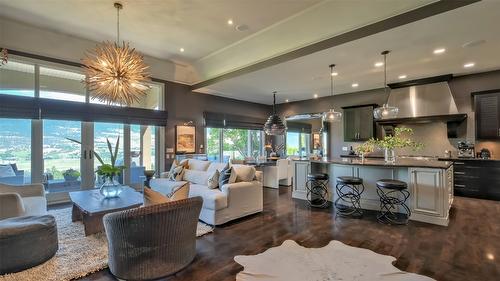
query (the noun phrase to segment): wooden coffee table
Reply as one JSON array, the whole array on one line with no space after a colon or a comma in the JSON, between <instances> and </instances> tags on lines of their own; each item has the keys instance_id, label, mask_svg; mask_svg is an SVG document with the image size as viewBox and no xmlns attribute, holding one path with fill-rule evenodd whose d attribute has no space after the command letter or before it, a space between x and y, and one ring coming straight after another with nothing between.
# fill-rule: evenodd
<instances>
[{"instance_id":1,"label":"wooden coffee table","mask_svg":"<svg viewBox=\"0 0 500 281\"><path fill-rule=\"evenodd\" d=\"M72 213L72 221L83 221L85 232L85 236L100 232L104 230L103 221L102 219L105 214L129 209L141 206L143 203L143 195L128 186L123 186L124 189L119 197L105 199L100 193L98 189L69 192L70 198L73 204Z\"/></svg>"}]
</instances>

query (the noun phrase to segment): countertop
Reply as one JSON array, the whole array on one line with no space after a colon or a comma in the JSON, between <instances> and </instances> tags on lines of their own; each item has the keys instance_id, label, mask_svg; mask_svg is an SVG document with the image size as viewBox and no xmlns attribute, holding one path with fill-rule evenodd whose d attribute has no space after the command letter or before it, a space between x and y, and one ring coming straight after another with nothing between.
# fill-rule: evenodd
<instances>
[{"instance_id":1,"label":"countertop","mask_svg":"<svg viewBox=\"0 0 500 281\"><path fill-rule=\"evenodd\" d=\"M310 161L311 163L332 164L352 165L367 166L399 167L410 167L429 168L433 168L446 169L453 165L452 161L425 160L410 159L406 158L402 159L402 158L396 160L395 163L387 163L382 159L366 159L363 161L358 158L323 158L315 160L309 159L299 159L294 161Z\"/></svg>"},{"instance_id":2,"label":"countertop","mask_svg":"<svg viewBox=\"0 0 500 281\"><path fill-rule=\"evenodd\" d=\"M500 161L500 158L491 158L487 159L479 158L461 158L454 157L450 158L439 158L440 161L451 161L455 162L455 161L459 162L468 161Z\"/></svg>"}]
</instances>

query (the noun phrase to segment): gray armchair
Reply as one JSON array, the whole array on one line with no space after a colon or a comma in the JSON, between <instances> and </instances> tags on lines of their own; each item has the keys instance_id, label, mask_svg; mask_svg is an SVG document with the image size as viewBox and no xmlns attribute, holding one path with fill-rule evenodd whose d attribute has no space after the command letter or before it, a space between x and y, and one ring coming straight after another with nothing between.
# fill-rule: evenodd
<instances>
[{"instance_id":1,"label":"gray armchair","mask_svg":"<svg viewBox=\"0 0 500 281\"><path fill-rule=\"evenodd\" d=\"M195 197L162 204L155 205L112 213L105 215L103 219L108 242L109 256L109 268L113 275L121 279L130 280L145 280L161 278L173 274L187 266L194 259L196 252L196 232L198 220L203 201L201 197Z\"/></svg>"},{"instance_id":2,"label":"gray armchair","mask_svg":"<svg viewBox=\"0 0 500 281\"><path fill-rule=\"evenodd\" d=\"M4 219L13 217L26 216L47 215L47 200L46 200L44 187L42 184L20 185L9 185L0 183L0 219Z\"/></svg>"}]
</instances>

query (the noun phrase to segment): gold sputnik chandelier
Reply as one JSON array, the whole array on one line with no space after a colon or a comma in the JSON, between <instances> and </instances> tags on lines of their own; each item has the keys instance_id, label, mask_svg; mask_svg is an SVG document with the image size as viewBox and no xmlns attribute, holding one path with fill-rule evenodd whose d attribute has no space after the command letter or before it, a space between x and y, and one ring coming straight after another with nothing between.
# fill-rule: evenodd
<instances>
[{"instance_id":1,"label":"gold sputnik chandelier","mask_svg":"<svg viewBox=\"0 0 500 281\"><path fill-rule=\"evenodd\" d=\"M130 48L128 43L124 42L120 45L119 13L123 6L119 3L114 3L114 6L117 10L117 41L114 43L106 41L96 47L93 53L87 55L83 60L83 66L86 77L85 83L90 91L92 99L96 99L107 104L113 104L130 105L141 100L145 96L147 95L146 91L149 87L146 82L150 80L147 70L148 66L144 63L143 58L134 48Z\"/></svg>"},{"instance_id":2,"label":"gold sputnik chandelier","mask_svg":"<svg viewBox=\"0 0 500 281\"><path fill-rule=\"evenodd\" d=\"M4 48L0 50L0 66L6 64L7 64L8 60L8 53L7 49Z\"/></svg>"}]
</instances>

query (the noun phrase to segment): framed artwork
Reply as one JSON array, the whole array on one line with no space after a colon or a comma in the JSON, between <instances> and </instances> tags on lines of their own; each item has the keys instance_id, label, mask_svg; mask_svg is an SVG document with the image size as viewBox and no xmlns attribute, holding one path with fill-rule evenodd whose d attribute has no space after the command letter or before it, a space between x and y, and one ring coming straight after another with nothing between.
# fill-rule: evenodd
<instances>
[{"instance_id":1,"label":"framed artwork","mask_svg":"<svg viewBox=\"0 0 500 281\"><path fill-rule=\"evenodd\" d=\"M176 141L175 145L176 149L176 154L185 154L196 153L196 126L177 125L175 128Z\"/></svg>"},{"instance_id":2,"label":"framed artwork","mask_svg":"<svg viewBox=\"0 0 500 281\"><path fill-rule=\"evenodd\" d=\"M318 133L313 133L313 149L320 149L321 147L321 143L320 134Z\"/></svg>"}]
</instances>

